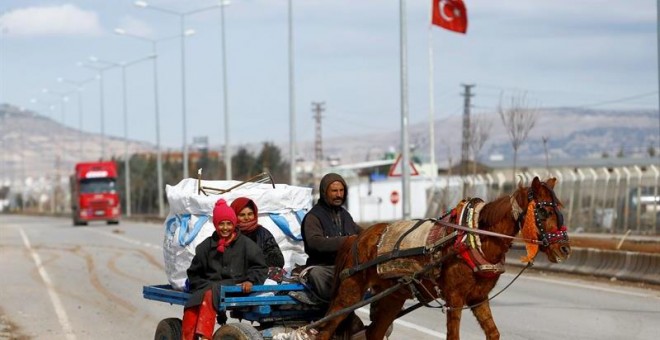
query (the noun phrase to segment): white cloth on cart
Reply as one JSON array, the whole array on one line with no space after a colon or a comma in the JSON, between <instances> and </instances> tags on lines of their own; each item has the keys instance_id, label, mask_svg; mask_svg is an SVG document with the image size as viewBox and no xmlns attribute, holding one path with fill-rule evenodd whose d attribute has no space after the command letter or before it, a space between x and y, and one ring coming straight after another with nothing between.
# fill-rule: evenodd
<instances>
[{"instance_id":1,"label":"white cloth on cart","mask_svg":"<svg viewBox=\"0 0 660 340\"><path fill-rule=\"evenodd\" d=\"M246 197L252 199L258 207L259 223L273 234L283 254L285 262L284 268L288 273L297 264L302 266L306 261L301 234L300 223L305 214L312 206L312 188L276 184L274 189L271 184L246 183L226 193L213 195L211 190L207 190L208 196L198 192L198 180L190 178L183 180L174 186L167 185L166 190L170 211L164 223L165 230L163 244L163 250L166 274L169 282L174 289L180 290L184 288L187 277L186 272L194 256L196 246L214 232L211 215L216 201L220 198L225 199L229 204L238 197ZM241 183L237 181L217 181L201 180L201 186L222 189L227 189Z\"/></svg>"}]
</instances>

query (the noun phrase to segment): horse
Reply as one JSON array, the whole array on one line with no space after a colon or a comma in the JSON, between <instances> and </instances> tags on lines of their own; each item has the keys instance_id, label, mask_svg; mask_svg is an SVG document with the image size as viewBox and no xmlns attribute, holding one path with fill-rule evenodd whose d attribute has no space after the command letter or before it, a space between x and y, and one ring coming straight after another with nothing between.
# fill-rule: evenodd
<instances>
[{"instance_id":1,"label":"horse","mask_svg":"<svg viewBox=\"0 0 660 340\"><path fill-rule=\"evenodd\" d=\"M468 305L489 340L500 339L500 334L492 315L488 296L503 270L496 270L497 265L482 264L485 270L477 270L474 263L470 264L463 251L460 257L456 245L465 243L452 240L450 245L444 243L431 253L419 254L406 257L406 263L397 268L422 268L405 280L400 277L382 277L377 268L379 242L388 229L389 223L380 223L371 226L348 239L343 245L336 260L335 291L326 314L328 321L321 320L319 328L306 330L315 340L329 340L338 326L347 316L345 312L359 304L368 292L374 297L385 294L372 302L370 313L371 322L366 330L366 339L383 339L388 328L398 316L406 299L417 298L423 305L438 298L445 300L447 336L449 340L459 339L459 333L462 310ZM529 187L523 187L521 182L512 194L481 205L481 209L474 217L474 223L478 230L463 233L464 238L470 236L480 244L480 251L471 251L491 264L502 264L517 234L521 232L525 240L528 256L520 260L531 262L539 250L545 253L550 262L557 263L567 259L570 254L570 245L560 209L561 205L553 190L557 178L551 178L544 182L536 176ZM458 225L449 223L448 231L460 232ZM433 220L433 223L440 224L441 220ZM388 259L384 263L394 261Z\"/></svg>"}]
</instances>

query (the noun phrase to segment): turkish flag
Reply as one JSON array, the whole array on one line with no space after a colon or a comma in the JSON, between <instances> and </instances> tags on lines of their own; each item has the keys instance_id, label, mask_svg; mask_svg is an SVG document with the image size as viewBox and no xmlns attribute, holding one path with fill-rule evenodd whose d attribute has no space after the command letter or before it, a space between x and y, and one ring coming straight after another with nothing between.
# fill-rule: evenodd
<instances>
[{"instance_id":1,"label":"turkish flag","mask_svg":"<svg viewBox=\"0 0 660 340\"><path fill-rule=\"evenodd\" d=\"M462 0L433 0L432 12L432 24L434 24L449 30L461 33L466 33L468 21L467 18L467 10Z\"/></svg>"}]
</instances>

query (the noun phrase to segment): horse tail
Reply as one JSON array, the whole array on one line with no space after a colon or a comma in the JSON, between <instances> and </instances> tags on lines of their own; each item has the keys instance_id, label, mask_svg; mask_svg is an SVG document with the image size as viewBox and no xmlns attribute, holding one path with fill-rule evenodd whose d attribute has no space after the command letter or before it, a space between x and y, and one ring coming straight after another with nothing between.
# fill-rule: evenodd
<instances>
[{"instance_id":1,"label":"horse tail","mask_svg":"<svg viewBox=\"0 0 660 340\"><path fill-rule=\"evenodd\" d=\"M351 235L347 237L339 248L335 262L335 268L333 288L333 296L335 296L336 291L339 287L340 283L341 272L346 268L351 266L351 257L357 257L357 248L352 246L357 243L358 235Z\"/></svg>"}]
</instances>

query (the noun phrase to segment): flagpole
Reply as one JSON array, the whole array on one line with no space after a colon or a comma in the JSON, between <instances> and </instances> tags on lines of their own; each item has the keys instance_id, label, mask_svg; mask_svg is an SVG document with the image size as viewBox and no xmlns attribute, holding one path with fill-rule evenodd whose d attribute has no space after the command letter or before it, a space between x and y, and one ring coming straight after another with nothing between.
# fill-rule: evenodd
<instances>
[{"instance_id":1,"label":"flagpole","mask_svg":"<svg viewBox=\"0 0 660 340\"><path fill-rule=\"evenodd\" d=\"M660 0L657 0L656 8L657 10L657 16L656 25L657 25L656 29L657 45L658 52L657 56L658 70L658 88L660 91ZM659 101L659 123L658 127L659 131L659 137L660 135L660 93L658 97ZM659 150L659 154L660 152L660 140L659 138L658 144Z\"/></svg>"},{"instance_id":2,"label":"flagpole","mask_svg":"<svg viewBox=\"0 0 660 340\"><path fill-rule=\"evenodd\" d=\"M435 157L435 143L434 139L435 135L434 128L434 77L433 43L432 36L432 26L433 6L433 2L431 1L431 7L429 19L428 42L429 70L429 147L430 159L432 174L432 180L434 191L435 189L435 182L437 175L437 167Z\"/></svg>"},{"instance_id":3,"label":"flagpole","mask_svg":"<svg viewBox=\"0 0 660 340\"><path fill-rule=\"evenodd\" d=\"M402 219L410 219L410 166L409 147L408 124L407 69L407 42L406 37L407 33L406 12L406 4L405 0L400 0L400 60L401 104L401 136L402 162Z\"/></svg>"}]
</instances>

